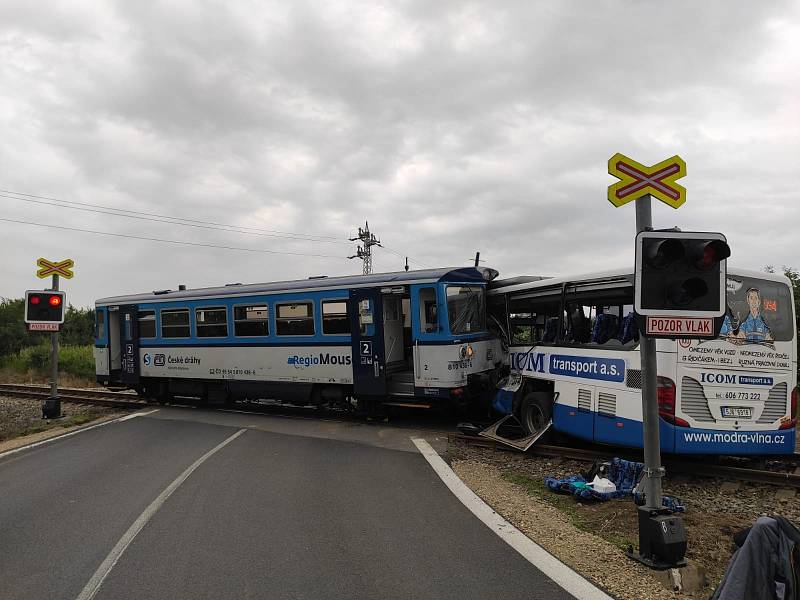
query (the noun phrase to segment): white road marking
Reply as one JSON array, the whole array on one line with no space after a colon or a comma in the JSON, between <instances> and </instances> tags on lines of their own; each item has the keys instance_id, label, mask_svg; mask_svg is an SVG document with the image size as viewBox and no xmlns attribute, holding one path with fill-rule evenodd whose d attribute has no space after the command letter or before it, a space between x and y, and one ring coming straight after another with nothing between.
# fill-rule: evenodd
<instances>
[{"instance_id":1,"label":"white road marking","mask_svg":"<svg viewBox=\"0 0 800 600\"><path fill-rule=\"evenodd\" d=\"M22 446L0 453L0 459L13 454L72 436L100 427L129 420L135 418L148 415L158 411L160 409L156 409L144 412L138 412L128 415L86 427L60 435Z\"/></svg>"},{"instance_id":2,"label":"white road marking","mask_svg":"<svg viewBox=\"0 0 800 600\"><path fill-rule=\"evenodd\" d=\"M481 521L529 562L578 600L613 600L610 596L539 546L496 512L478 496L466 486L426 440L419 438L410 438L443 482L458 499Z\"/></svg>"},{"instance_id":3,"label":"white road marking","mask_svg":"<svg viewBox=\"0 0 800 600\"><path fill-rule=\"evenodd\" d=\"M123 535L101 564L78 596L76 600L90 600L95 596L103 582L127 548L152 517L179 486L205 461L238 437L247 431L247 429L241 429L207 452L193 463L162 491L159 495L141 514Z\"/></svg>"}]
</instances>

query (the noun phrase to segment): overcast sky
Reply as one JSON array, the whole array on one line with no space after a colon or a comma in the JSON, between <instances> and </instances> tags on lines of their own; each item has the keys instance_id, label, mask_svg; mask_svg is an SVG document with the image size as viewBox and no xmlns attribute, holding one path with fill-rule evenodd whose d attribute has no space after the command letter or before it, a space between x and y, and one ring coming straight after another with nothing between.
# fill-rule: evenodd
<instances>
[{"instance_id":1,"label":"overcast sky","mask_svg":"<svg viewBox=\"0 0 800 600\"><path fill-rule=\"evenodd\" d=\"M401 270L407 254L412 267L466 265L476 252L503 275L576 273L633 263L634 206L615 208L606 200L608 159L617 151L650 165L678 153L687 163L687 203L678 211L663 205L654 208L655 226L724 231L732 248L731 264L755 269L767 264L800 266L800 2L697 1L403 2L198 1L40 2L3 0L0 9L0 190L0 218L72 228L56 229L0 220L0 297L18 297L43 283L35 277L36 257L76 259L76 277L63 285L75 305L91 305L97 297L156 289L360 273L351 238L366 219L389 250L375 250L375 271ZM250 249L245 251L105 236L74 229ZM143 213L195 220L194 227L177 225ZM251 228L221 230L207 222Z\"/></svg>"}]
</instances>

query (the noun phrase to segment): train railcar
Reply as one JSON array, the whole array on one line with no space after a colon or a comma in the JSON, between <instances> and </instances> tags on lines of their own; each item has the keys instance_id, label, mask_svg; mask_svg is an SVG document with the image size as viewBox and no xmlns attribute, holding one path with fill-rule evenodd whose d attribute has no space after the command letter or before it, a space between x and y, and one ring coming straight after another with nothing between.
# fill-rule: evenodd
<instances>
[{"instance_id":1,"label":"train railcar","mask_svg":"<svg viewBox=\"0 0 800 600\"><path fill-rule=\"evenodd\" d=\"M491 311L507 328L510 369L517 374L513 406L504 409L513 410L529 433L551 425L556 431L589 441L620 446L637 447L643 446L640 356L636 323L633 316L634 273L621 270L575 277L521 281L493 281L489 295ZM727 311L720 335L715 340L657 340L657 396L659 409L661 450L674 454L787 455L795 452L797 415L797 334L793 294L789 279L780 275L729 268L727 278Z\"/></svg>"},{"instance_id":2,"label":"train railcar","mask_svg":"<svg viewBox=\"0 0 800 600\"><path fill-rule=\"evenodd\" d=\"M486 329L486 286L498 273L488 268L465 267L341 277L314 277L304 280L195 289L162 290L141 294L104 298L96 302L95 360L98 383L137 390L140 395L162 401L181 395L212 403L231 402L241 399L280 399L296 404L312 403L367 408L382 404L425 406L467 403L478 381L492 373L502 362L501 341Z\"/></svg>"}]
</instances>

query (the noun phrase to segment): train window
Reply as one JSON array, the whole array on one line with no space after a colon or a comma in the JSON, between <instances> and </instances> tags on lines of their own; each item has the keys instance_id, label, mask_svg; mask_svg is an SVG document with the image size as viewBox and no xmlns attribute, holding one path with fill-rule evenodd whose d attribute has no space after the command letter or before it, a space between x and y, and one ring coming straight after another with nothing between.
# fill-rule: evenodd
<instances>
[{"instance_id":1,"label":"train window","mask_svg":"<svg viewBox=\"0 0 800 600\"><path fill-rule=\"evenodd\" d=\"M304 302L277 304L275 305L276 317L276 331L277 335L314 335L315 331L314 323L313 302Z\"/></svg>"},{"instance_id":2,"label":"train window","mask_svg":"<svg viewBox=\"0 0 800 600\"><path fill-rule=\"evenodd\" d=\"M172 310L161 310L161 333L163 338L190 338L189 313L188 309L174 309Z\"/></svg>"},{"instance_id":3,"label":"train window","mask_svg":"<svg viewBox=\"0 0 800 600\"><path fill-rule=\"evenodd\" d=\"M211 307L209 308L196 308L195 314L197 337L227 337L227 309L224 307Z\"/></svg>"},{"instance_id":4,"label":"train window","mask_svg":"<svg viewBox=\"0 0 800 600\"><path fill-rule=\"evenodd\" d=\"M268 305L243 305L234 307L234 328L236 336L245 337L265 336L269 335L268 312Z\"/></svg>"},{"instance_id":5,"label":"train window","mask_svg":"<svg viewBox=\"0 0 800 600\"><path fill-rule=\"evenodd\" d=\"M95 312L95 337L99 340L105 339L105 331L106 327L105 318L105 314L103 310L97 309Z\"/></svg>"},{"instance_id":6,"label":"train window","mask_svg":"<svg viewBox=\"0 0 800 600\"><path fill-rule=\"evenodd\" d=\"M438 315L438 307L435 288L428 287L419 289L420 322L422 331L426 333L436 332L439 328Z\"/></svg>"},{"instance_id":7,"label":"train window","mask_svg":"<svg viewBox=\"0 0 800 600\"><path fill-rule=\"evenodd\" d=\"M337 301L322 301L322 324L323 334L350 334L350 325L347 312L347 303L343 300Z\"/></svg>"},{"instance_id":8,"label":"train window","mask_svg":"<svg viewBox=\"0 0 800 600\"><path fill-rule=\"evenodd\" d=\"M139 338L156 338L156 328L155 311L151 310L138 311L138 322Z\"/></svg>"},{"instance_id":9,"label":"train window","mask_svg":"<svg viewBox=\"0 0 800 600\"><path fill-rule=\"evenodd\" d=\"M484 331L486 327L485 312L486 314L485 289L480 286L457 286L451 285L446 287L446 295L449 319L450 332L454 334L470 333Z\"/></svg>"}]
</instances>

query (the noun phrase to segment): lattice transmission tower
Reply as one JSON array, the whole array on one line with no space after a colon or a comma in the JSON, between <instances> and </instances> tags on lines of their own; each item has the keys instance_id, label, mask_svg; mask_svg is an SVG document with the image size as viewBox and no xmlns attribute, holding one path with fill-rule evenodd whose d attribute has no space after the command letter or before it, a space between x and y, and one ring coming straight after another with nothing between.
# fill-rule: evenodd
<instances>
[{"instance_id":1,"label":"lattice transmission tower","mask_svg":"<svg viewBox=\"0 0 800 600\"><path fill-rule=\"evenodd\" d=\"M350 239L350 241L360 241L361 245L358 246L356 254L347 258L352 259L357 258L363 260L363 274L367 275L372 273L372 246L381 246L380 240L376 238L374 234L369 231L368 221L363 229L360 226L358 236Z\"/></svg>"}]
</instances>

